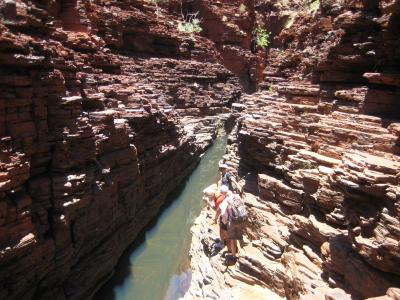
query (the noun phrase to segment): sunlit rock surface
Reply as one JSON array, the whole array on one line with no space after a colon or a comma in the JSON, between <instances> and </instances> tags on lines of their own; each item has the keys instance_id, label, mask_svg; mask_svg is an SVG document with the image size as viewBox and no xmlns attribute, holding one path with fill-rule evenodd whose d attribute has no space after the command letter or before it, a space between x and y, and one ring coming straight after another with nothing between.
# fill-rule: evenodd
<instances>
[{"instance_id":1,"label":"sunlit rock surface","mask_svg":"<svg viewBox=\"0 0 400 300\"><path fill-rule=\"evenodd\" d=\"M245 192L245 200L251 215L247 229L248 244L241 250L237 265L228 268L228 274L239 271L245 274L241 281L257 285L288 299L398 299L400 284L399 264L400 216L399 212L400 158L398 85L399 59L398 18L400 11L397 1L351 1L345 4L322 0L317 8L300 9L297 2L290 4L279 1L259 1L258 12L266 18L268 27L272 19L281 20L283 24L275 23L276 36L273 41L274 47L269 50L268 63L264 71L264 80L257 93L242 96L240 103L231 107L237 122L229 138L230 142L224 157L229 165L238 170ZM231 288L228 277L214 261L214 257L203 257L198 245L207 245L213 234L207 232L207 211L204 211L193 228L192 269L196 271L188 295L199 295L203 291L216 294ZM219 280L208 280L211 273Z\"/></svg>"},{"instance_id":2,"label":"sunlit rock surface","mask_svg":"<svg viewBox=\"0 0 400 300\"><path fill-rule=\"evenodd\" d=\"M195 37L178 31L182 8L177 0L158 6L140 1L85 0L45 1L9 0L0 4L0 299L88 299L109 277L120 255L162 205L166 197L190 172L213 138L220 118L233 128L225 160L242 175L251 218L244 247L237 265L226 270L220 254L209 258L206 251L217 234L204 211L194 228L192 251L193 283L185 297L211 298L324 299L398 299L400 283L399 268L400 187L399 54L399 1L252 1L184 1L182 11L199 12L204 32ZM258 25L271 31L270 48L254 50L251 33ZM241 97L241 84L247 92L260 88L258 93Z\"/></svg>"}]
</instances>

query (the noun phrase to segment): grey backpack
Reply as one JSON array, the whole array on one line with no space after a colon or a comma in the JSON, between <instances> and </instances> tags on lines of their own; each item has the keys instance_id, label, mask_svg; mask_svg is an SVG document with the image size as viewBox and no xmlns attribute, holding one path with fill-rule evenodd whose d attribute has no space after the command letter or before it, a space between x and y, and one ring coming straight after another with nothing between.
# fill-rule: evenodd
<instances>
[{"instance_id":1,"label":"grey backpack","mask_svg":"<svg viewBox=\"0 0 400 300\"><path fill-rule=\"evenodd\" d=\"M240 224L244 223L247 219L248 217L248 213L245 205L239 195L233 195L229 200L228 214L229 222L233 224Z\"/></svg>"}]
</instances>

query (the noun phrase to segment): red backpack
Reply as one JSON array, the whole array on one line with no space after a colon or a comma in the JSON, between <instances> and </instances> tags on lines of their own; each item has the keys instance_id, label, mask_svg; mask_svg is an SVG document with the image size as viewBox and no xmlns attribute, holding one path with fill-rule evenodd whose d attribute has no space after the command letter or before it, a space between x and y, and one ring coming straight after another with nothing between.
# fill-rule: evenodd
<instances>
[{"instance_id":1,"label":"red backpack","mask_svg":"<svg viewBox=\"0 0 400 300\"><path fill-rule=\"evenodd\" d=\"M213 199L215 204L215 210L217 210L218 209L220 204L223 202L226 197L226 194L223 194L218 192L213 195Z\"/></svg>"}]
</instances>

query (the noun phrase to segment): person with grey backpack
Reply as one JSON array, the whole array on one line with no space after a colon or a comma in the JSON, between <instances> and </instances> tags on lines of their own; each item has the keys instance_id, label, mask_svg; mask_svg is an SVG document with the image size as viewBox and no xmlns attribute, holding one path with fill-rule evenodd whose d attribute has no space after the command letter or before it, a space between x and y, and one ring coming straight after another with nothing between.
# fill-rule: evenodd
<instances>
[{"instance_id":1,"label":"person with grey backpack","mask_svg":"<svg viewBox=\"0 0 400 300\"><path fill-rule=\"evenodd\" d=\"M237 243L238 239L240 242L243 238L243 229L248 217L248 213L245 205L241 197L237 194L233 194L226 199L228 204L227 210L228 216L227 229L231 252L233 257L232 260L236 261L237 258L236 255L238 251Z\"/></svg>"}]
</instances>

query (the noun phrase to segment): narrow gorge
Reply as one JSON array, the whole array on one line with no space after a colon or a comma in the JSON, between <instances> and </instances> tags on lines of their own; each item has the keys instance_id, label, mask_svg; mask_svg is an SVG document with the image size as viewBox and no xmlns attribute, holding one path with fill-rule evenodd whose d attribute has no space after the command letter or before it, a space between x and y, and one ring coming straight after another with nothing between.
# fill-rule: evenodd
<instances>
[{"instance_id":1,"label":"narrow gorge","mask_svg":"<svg viewBox=\"0 0 400 300\"><path fill-rule=\"evenodd\" d=\"M0 299L97 299L100 288L109 282L122 255L162 210L165 204L190 176L223 126L228 134L227 147L222 159L238 173L249 215L244 241L236 265L226 267L221 253L211 255L218 234L217 226L212 223L213 211L205 207L195 221L188 216L187 222L193 223L190 251L191 282L182 298L188 299L399 300L400 296L400 0L394 0L179 0L0 0Z\"/></svg>"}]
</instances>

